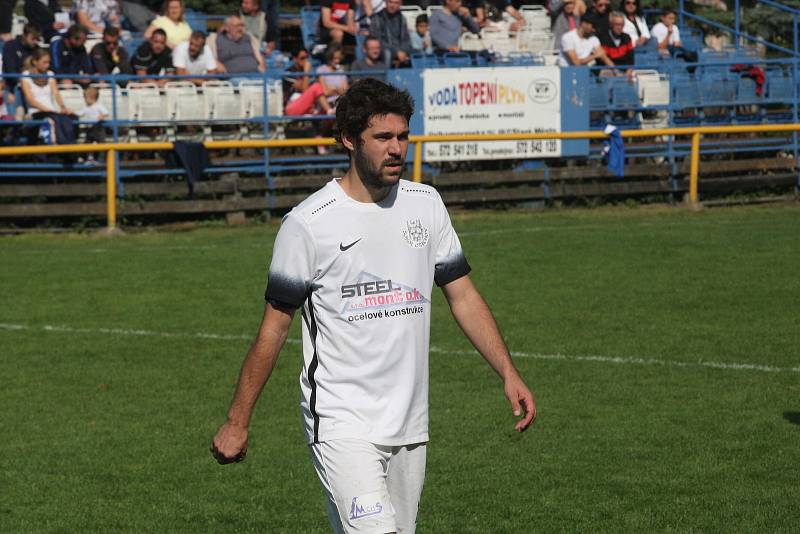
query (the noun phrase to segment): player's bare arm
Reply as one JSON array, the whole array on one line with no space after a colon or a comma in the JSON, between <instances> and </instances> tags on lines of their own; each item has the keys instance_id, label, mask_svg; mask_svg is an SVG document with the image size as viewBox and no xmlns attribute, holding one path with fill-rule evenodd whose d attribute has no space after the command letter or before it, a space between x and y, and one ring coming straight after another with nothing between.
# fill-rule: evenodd
<instances>
[{"instance_id":1,"label":"player's bare arm","mask_svg":"<svg viewBox=\"0 0 800 534\"><path fill-rule=\"evenodd\" d=\"M220 464L242 461L247 451L248 429L253 409L265 385L271 374L281 349L286 340L293 316L293 311L284 311L267 303L259 331L244 360L232 403L229 409L226 422L221 426L212 442L211 451Z\"/></svg>"},{"instance_id":2,"label":"player's bare arm","mask_svg":"<svg viewBox=\"0 0 800 534\"><path fill-rule=\"evenodd\" d=\"M442 290L448 302L455 320L473 345L503 380L505 393L510 403L515 416L524 416L515 424L515 429L520 432L525 431L533 422L536 416L536 409L534 396L525 383L514 365L496 322L488 306L468 276L463 276L443 286Z\"/></svg>"}]
</instances>

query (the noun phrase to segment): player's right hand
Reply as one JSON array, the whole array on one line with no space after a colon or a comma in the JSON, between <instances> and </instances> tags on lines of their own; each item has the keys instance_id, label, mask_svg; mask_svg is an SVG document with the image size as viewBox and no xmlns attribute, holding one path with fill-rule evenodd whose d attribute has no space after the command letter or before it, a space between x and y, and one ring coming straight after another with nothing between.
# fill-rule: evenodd
<instances>
[{"instance_id":1,"label":"player's right hand","mask_svg":"<svg viewBox=\"0 0 800 534\"><path fill-rule=\"evenodd\" d=\"M243 461L246 455L248 442L248 432L246 428L228 423L225 423L218 431L212 441L210 451L219 464L226 464Z\"/></svg>"}]
</instances>

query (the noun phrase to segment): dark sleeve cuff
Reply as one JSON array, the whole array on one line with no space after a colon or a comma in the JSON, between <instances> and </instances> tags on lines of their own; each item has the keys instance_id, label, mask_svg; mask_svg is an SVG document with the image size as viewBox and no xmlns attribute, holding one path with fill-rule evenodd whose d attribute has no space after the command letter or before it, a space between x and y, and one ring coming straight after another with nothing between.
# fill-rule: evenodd
<instances>
[{"instance_id":1,"label":"dark sleeve cuff","mask_svg":"<svg viewBox=\"0 0 800 534\"><path fill-rule=\"evenodd\" d=\"M275 303L280 303L281 307L288 309L296 309L302 306L308 294L308 288L303 281L293 279L278 275L269 275L268 285L265 294L265 298L268 302Z\"/></svg>"},{"instance_id":2,"label":"dark sleeve cuff","mask_svg":"<svg viewBox=\"0 0 800 534\"><path fill-rule=\"evenodd\" d=\"M470 273L471 272L471 268L463 254L445 263L435 265L434 279L437 286L443 286Z\"/></svg>"}]
</instances>

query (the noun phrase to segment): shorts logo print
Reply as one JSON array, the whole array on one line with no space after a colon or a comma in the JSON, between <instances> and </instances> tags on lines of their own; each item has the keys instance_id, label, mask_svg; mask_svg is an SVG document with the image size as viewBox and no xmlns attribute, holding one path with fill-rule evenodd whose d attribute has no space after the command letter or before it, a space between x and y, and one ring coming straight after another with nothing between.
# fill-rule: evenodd
<instances>
[{"instance_id":1,"label":"shorts logo print","mask_svg":"<svg viewBox=\"0 0 800 534\"><path fill-rule=\"evenodd\" d=\"M406 220L406 227L402 232L407 244L413 248L422 248L428 243L429 237L429 231L423 225L421 219Z\"/></svg>"},{"instance_id":2,"label":"shorts logo print","mask_svg":"<svg viewBox=\"0 0 800 534\"><path fill-rule=\"evenodd\" d=\"M379 500L375 500L374 504L371 499L366 505L359 502L359 497L353 497L351 504L349 518L351 520L356 520L377 515L383 511L383 506Z\"/></svg>"}]
</instances>

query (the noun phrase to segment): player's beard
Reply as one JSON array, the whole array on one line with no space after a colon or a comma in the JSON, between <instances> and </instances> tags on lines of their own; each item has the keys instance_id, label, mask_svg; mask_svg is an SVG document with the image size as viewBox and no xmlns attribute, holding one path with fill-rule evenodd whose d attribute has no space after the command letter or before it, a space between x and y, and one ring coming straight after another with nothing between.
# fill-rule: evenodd
<instances>
[{"instance_id":1,"label":"player's beard","mask_svg":"<svg viewBox=\"0 0 800 534\"><path fill-rule=\"evenodd\" d=\"M371 162L363 151L356 149L354 152L354 164L360 178L366 187L373 189L380 189L393 186L397 183L402 176L404 171L404 158L390 158L385 160L377 167ZM399 172L392 171L392 174L387 174L386 165L400 165Z\"/></svg>"}]
</instances>

